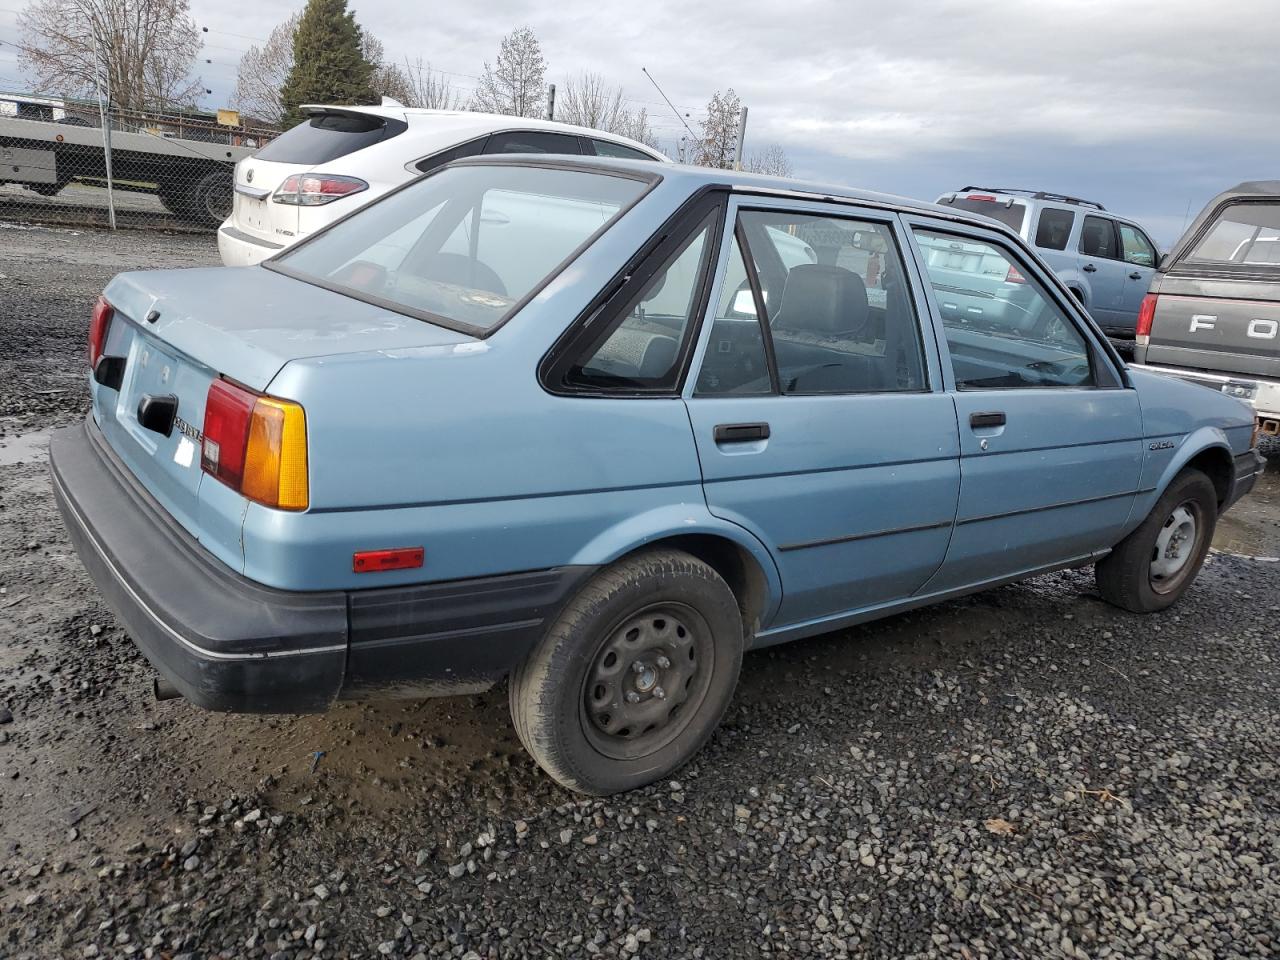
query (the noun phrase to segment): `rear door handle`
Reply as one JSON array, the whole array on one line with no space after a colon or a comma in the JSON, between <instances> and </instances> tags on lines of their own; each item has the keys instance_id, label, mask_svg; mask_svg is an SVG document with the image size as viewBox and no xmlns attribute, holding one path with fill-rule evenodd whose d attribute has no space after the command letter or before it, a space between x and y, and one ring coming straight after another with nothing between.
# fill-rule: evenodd
<instances>
[{"instance_id":1,"label":"rear door handle","mask_svg":"<svg viewBox=\"0 0 1280 960\"><path fill-rule=\"evenodd\" d=\"M713 435L716 443L726 443L745 442L770 438L770 428L768 423L762 422L755 423L721 424L715 426Z\"/></svg>"},{"instance_id":2,"label":"rear door handle","mask_svg":"<svg viewBox=\"0 0 1280 960\"><path fill-rule=\"evenodd\" d=\"M1086 265L1081 269L1085 272L1090 272L1088 273L1096 272L1097 268L1094 264L1091 263Z\"/></svg>"},{"instance_id":3,"label":"rear door handle","mask_svg":"<svg viewBox=\"0 0 1280 960\"><path fill-rule=\"evenodd\" d=\"M975 412L970 414L969 420L971 428L984 428L1005 426L1007 421L1006 414L1002 411L993 411L989 412Z\"/></svg>"},{"instance_id":4,"label":"rear door handle","mask_svg":"<svg viewBox=\"0 0 1280 960\"><path fill-rule=\"evenodd\" d=\"M1135 270L1128 275L1130 279L1137 280L1141 280L1142 276L1141 272Z\"/></svg>"}]
</instances>

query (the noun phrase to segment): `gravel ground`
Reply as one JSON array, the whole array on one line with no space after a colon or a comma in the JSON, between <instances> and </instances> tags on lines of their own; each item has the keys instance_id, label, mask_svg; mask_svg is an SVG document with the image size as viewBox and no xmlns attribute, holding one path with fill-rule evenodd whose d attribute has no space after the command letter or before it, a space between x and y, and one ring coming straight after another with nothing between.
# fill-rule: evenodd
<instances>
[{"instance_id":1,"label":"gravel ground","mask_svg":"<svg viewBox=\"0 0 1280 960\"><path fill-rule=\"evenodd\" d=\"M1103 605L1087 572L1061 574L747 657L741 687L721 732L678 780L609 800L584 800L556 788L518 748L500 692L455 700L344 706L323 717L263 718L214 715L147 696L150 671L88 581L57 520L43 458L43 430L79 420L87 400L80 373L89 303L117 269L216 262L211 239L0 228L0 309L4 338L0 374L0 957L401 957L1072 957L1280 957L1280 636L1280 563L1258 558L1280 556L1280 480L1275 469L1221 529L1216 552L1185 602L1165 614L1138 618Z\"/></svg>"}]
</instances>

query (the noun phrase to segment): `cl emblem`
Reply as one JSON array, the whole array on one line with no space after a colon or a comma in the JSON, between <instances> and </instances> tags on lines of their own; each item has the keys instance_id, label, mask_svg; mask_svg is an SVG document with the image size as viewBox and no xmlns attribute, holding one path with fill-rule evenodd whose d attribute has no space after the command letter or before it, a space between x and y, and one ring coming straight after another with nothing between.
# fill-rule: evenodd
<instances>
[{"instance_id":1,"label":"cl emblem","mask_svg":"<svg viewBox=\"0 0 1280 960\"><path fill-rule=\"evenodd\" d=\"M251 168L246 171L246 183L252 183L254 174L253 170Z\"/></svg>"}]
</instances>

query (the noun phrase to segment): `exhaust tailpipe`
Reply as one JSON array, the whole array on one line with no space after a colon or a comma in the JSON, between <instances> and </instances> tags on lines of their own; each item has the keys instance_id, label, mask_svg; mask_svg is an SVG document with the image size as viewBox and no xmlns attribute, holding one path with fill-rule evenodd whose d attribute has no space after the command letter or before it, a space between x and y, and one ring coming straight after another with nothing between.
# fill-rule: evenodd
<instances>
[{"instance_id":1,"label":"exhaust tailpipe","mask_svg":"<svg viewBox=\"0 0 1280 960\"><path fill-rule=\"evenodd\" d=\"M164 701L183 697L176 687L166 679L162 677L155 677L153 680L153 694L156 701Z\"/></svg>"}]
</instances>

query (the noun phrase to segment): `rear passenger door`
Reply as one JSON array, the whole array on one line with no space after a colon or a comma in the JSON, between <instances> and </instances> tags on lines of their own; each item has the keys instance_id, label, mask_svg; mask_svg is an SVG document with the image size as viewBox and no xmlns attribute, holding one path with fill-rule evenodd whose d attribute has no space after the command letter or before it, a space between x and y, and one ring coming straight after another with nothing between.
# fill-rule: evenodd
<instances>
[{"instance_id":1,"label":"rear passenger door","mask_svg":"<svg viewBox=\"0 0 1280 960\"><path fill-rule=\"evenodd\" d=\"M753 531L777 559L784 595L770 633L909 597L934 574L945 556L959 489L958 444L954 407L941 388L938 355L931 331L921 325L919 278L905 264L899 223L892 213L821 204L742 201L731 206L722 253L685 397L698 448L707 503L713 513Z\"/></svg>"},{"instance_id":2,"label":"rear passenger door","mask_svg":"<svg viewBox=\"0 0 1280 960\"><path fill-rule=\"evenodd\" d=\"M1079 267L1089 287L1088 308L1095 321L1105 329L1123 325L1122 299L1125 280L1125 267L1121 258L1119 238L1114 220L1109 217L1085 214L1082 225L1078 253Z\"/></svg>"},{"instance_id":3,"label":"rear passenger door","mask_svg":"<svg viewBox=\"0 0 1280 960\"><path fill-rule=\"evenodd\" d=\"M911 217L912 232L945 357L943 374L954 401L959 428L962 478L955 528L945 562L924 592L942 592L993 582L1076 560L1086 560L1116 543L1136 494L1144 449L1138 400L1091 331L1059 296L1039 266L1002 236L981 229ZM956 287L972 286L971 300L989 305L982 276L967 282L958 270L938 268L930 252L960 241L986 272L1017 276L1016 293L1005 294L1006 309L988 307L982 324L969 322L964 312L946 311L946 302L968 302Z\"/></svg>"}]
</instances>

